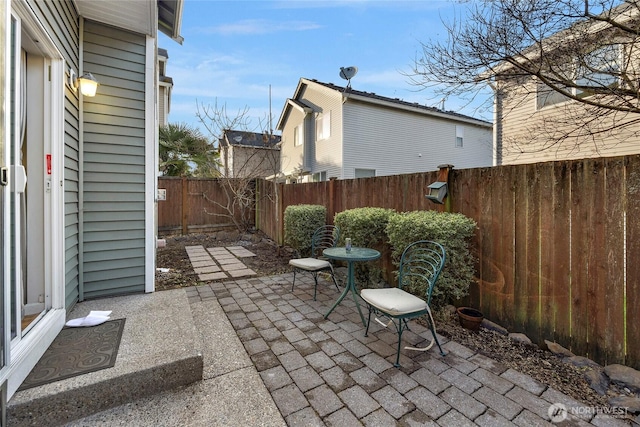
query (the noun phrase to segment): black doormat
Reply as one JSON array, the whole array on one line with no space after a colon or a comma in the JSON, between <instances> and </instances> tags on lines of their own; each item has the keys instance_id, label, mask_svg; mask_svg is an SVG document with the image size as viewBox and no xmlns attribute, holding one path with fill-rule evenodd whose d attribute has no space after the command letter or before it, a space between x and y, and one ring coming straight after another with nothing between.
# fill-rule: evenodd
<instances>
[{"instance_id":1,"label":"black doormat","mask_svg":"<svg viewBox=\"0 0 640 427\"><path fill-rule=\"evenodd\" d=\"M125 322L125 318L108 321L97 326L85 327L64 327L29 374L18 390L22 390L46 384L79 375L115 366L115 364Z\"/></svg>"}]
</instances>

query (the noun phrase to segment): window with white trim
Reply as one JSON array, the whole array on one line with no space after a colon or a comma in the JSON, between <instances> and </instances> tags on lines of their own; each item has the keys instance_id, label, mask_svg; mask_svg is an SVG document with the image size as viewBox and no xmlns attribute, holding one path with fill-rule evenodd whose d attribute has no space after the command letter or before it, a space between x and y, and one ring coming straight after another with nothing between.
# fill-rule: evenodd
<instances>
[{"instance_id":1,"label":"window with white trim","mask_svg":"<svg viewBox=\"0 0 640 427\"><path fill-rule=\"evenodd\" d=\"M355 171L355 178L362 178L375 177L375 169L360 169L356 168Z\"/></svg>"},{"instance_id":2,"label":"window with white trim","mask_svg":"<svg viewBox=\"0 0 640 427\"><path fill-rule=\"evenodd\" d=\"M331 135L331 116L330 111L318 114L316 121L316 140L318 141L329 138Z\"/></svg>"},{"instance_id":3,"label":"window with white trim","mask_svg":"<svg viewBox=\"0 0 640 427\"><path fill-rule=\"evenodd\" d=\"M537 85L536 102L536 107L538 110L544 107L557 104L571 99L566 96L544 84L540 83Z\"/></svg>"},{"instance_id":4,"label":"window with white trim","mask_svg":"<svg viewBox=\"0 0 640 427\"><path fill-rule=\"evenodd\" d=\"M596 89L603 89L609 87L614 87L620 83L619 76L623 59L623 52L622 45L618 44L610 44L598 48L580 58L575 60L573 66L567 67L566 72L557 71L567 75L567 79L573 81L577 86L592 87L593 90L587 89L567 88L567 92L580 97L587 97L593 95ZM536 97L536 107L537 109L567 101L571 98L562 94L543 83L538 83ZM557 87L561 86L558 82Z\"/></svg>"},{"instance_id":5,"label":"window with white trim","mask_svg":"<svg viewBox=\"0 0 640 427\"><path fill-rule=\"evenodd\" d=\"M318 172L313 174L312 178L312 182L320 182L325 181L327 180L326 175L326 171L321 171L323 172Z\"/></svg>"},{"instance_id":6,"label":"window with white trim","mask_svg":"<svg viewBox=\"0 0 640 427\"><path fill-rule=\"evenodd\" d=\"M462 126L456 126L456 130L455 147L458 148L463 148L464 142L464 127Z\"/></svg>"},{"instance_id":7,"label":"window with white trim","mask_svg":"<svg viewBox=\"0 0 640 427\"><path fill-rule=\"evenodd\" d=\"M611 44L599 48L584 56L583 63L578 65L577 69L576 84L580 86L599 88L613 87L618 84L621 65L621 49L619 44ZM588 89L576 89L576 95L581 97L592 95L592 91Z\"/></svg>"},{"instance_id":8,"label":"window with white trim","mask_svg":"<svg viewBox=\"0 0 640 427\"><path fill-rule=\"evenodd\" d=\"M298 146L302 145L304 141L303 136L302 127L303 126L299 125L294 128L294 146Z\"/></svg>"}]
</instances>

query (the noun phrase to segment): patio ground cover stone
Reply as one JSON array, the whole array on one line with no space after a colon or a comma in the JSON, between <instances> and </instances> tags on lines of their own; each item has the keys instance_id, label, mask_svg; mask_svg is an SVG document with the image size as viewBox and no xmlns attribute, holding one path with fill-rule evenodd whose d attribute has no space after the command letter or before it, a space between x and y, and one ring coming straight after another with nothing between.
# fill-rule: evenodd
<instances>
[{"instance_id":1,"label":"patio ground cover stone","mask_svg":"<svg viewBox=\"0 0 640 427\"><path fill-rule=\"evenodd\" d=\"M373 323L367 338L353 301L346 300L325 320L324 315L339 294L332 284L320 279L317 301L313 301L313 280L296 280L296 287L291 291L292 273L264 278L227 280L194 288L204 297L213 292L237 333L250 358L288 425L390 425L492 425L549 421L548 408L561 397L531 377L508 368L464 346L440 336L441 342L448 354L443 357L436 348L423 353L402 350L401 368L395 368L395 335ZM405 332L407 343L423 345L430 340L430 330L420 327Z\"/></svg>"}]
</instances>

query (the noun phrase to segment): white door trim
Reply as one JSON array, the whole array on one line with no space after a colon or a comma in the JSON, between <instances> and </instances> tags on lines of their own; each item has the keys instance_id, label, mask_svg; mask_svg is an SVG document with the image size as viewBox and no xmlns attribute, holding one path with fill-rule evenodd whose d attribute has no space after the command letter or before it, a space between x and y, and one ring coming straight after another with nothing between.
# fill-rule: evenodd
<instances>
[{"instance_id":1,"label":"white door trim","mask_svg":"<svg viewBox=\"0 0 640 427\"><path fill-rule=\"evenodd\" d=\"M8 20L10 25L12 15L18 22L18 26L23 26L31 37L36 38L43 57L46 68L43 95L45 111L43 122L44 134L49 137L44 139L43 154L51 154L51 175L43 174L50 182L44 191L45 202L44 207L48 220L43 237L45 268L45 303L49 309L45 314L23 338L20 333L11 345L7 361L8 369L0 373L0 383L8 379L7 398L12 396L64 325L66 314L64 305L65 283L64 203L64 122L65 80L65 65L63 57L29 6L22 0L9 2L13 7ZM10 333L10 298L5 298L5 307L7 326L7 333ZM3 278L5 288L10 292L11 287L16 285L10 282L10 273L6 270ZM9 236L9 224L5 220L5 232L3 246L7 247ZM4 216L8 219L8 193L4 205ZM10 75L10 64L8 60L4 75ZM5 111L10 111L11 104L5 100ZM5 261L9 254L5 250ZM8 47L12 40L7 40ZM6 90L10 89L8 81Z\"/></svg>"}]
</instances>

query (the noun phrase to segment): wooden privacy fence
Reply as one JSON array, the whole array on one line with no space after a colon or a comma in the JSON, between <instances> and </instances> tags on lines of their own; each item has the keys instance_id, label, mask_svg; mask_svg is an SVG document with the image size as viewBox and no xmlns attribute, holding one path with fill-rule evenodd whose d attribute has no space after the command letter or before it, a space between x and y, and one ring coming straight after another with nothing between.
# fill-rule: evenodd
<instances>
[{"instance_id":1,"label":"wooden privacy fence","mask_svg":"<svg viewBox=\"0 0 640 427\"><path fill-rule=\"evenodd\" d=\"M165 194L164 200L158 200L158 234L184 234L200 232L209 232L236 227L230 213L232 213L236 221L244 221L255 222L255 209L252 203L251 209L243 211L228 204L234 202L229 191L225 190L225 185L230 184L228 179L215 179L172 177L158 177L158 189ZM237 184L241 186L245 185L246 180ZM229 206L228 210L223 206Z\"/></svg>"},{"instance_id":2,"label":"wooden privacy fence","mask_svg":"<svg viewBox=\"0 0 640 427\"><path fill-rule=\"evenodd\" d=\"M467 303L480 309L486 317L514 331L523 332L540 344L545 340L555 341L577 354L587 356L603 364L620 363L640 369L640 254L640 156L619 157L459 170L452 170L449 175L449 194L451 211L467 215L479 224L473 247L478 259L478 274ZM373 206L405 211L444 208L425 199L428 185L436 180L437 172L290 185L258 181L256 226L278 242L283 242L283 212L288 205L305 203L327 206L327 221L332 222L334 214L350 208Z\"/></svg>"}]
</instances>

